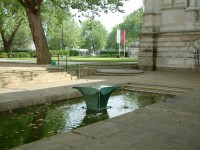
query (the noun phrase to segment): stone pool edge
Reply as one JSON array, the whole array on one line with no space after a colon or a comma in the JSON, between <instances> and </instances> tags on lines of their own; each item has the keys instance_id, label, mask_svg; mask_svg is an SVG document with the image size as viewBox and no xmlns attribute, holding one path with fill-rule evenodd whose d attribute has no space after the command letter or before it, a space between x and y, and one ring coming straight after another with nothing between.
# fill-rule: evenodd
<instances>
[{"instance_id":1,"label":"stone pool edge","mask_svg":"<svg viewBox=\"0 0 200 150\"><path fill-rule=\"evenodd\" d=\"M100 150L104 149L107 150L132 150L130 149L139 150L147 150L152 149L156 150L165 149L199 149L200 147L199 138L200 140L200 134L196 131L200 130L199 124L200 120L199 113L200 115L200 88L193 90L189 92L169 99L163 102L159 102L126 114L96 123L80 128L73 130L73 131L60 134L41 140L14 148L13 150L56 150L60 149L77 150Z\"/></svg>"},{"instance_id":2,"label":"stone pool edge","mask_svg":"<svg viewBox=\"0 0 200 150\"><path fill-rule=\"evenodd\" d=\"M39 105L47 103L57 102L75 98L82 97L82 95L78 90L74 89L70 86L65 86L61 87L58 87L42 89L38 90L28 91L21 91L17 92L7 93L0 94L0 112L12 110L14 110L26 107ZM114 86L124 87L122 86L125 84L118 84Z\"/></svg>"}]
</instances>

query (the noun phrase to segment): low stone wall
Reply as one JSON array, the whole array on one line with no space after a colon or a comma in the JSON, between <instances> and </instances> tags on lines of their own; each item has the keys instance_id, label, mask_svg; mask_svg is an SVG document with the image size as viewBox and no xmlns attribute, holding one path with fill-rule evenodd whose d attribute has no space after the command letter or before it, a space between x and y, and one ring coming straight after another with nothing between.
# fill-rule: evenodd
<instances>
[{"instance_id":1,"label":"low stone wall","mask_svg":"<svg viewBox=\"0 0 200 150\"><path fill-rule=\"evenodd\" d=\"M72 86L68 87L58 87L47 89L32 91L25 91L13 93L8 94L12 97L3 96L3 100L2 98L0 104L0 112L6 111L19 109L31 106L41 105L47 103L51 103L68 100L74 100L72 99L77 98L82 97L82 94L76 89L72 88ZM119 84L114 86L120 86L120 90L124 85Z\"/></svg>"},{"instance_id":2,"label":"low stone wall","mask_svg":"<svg viewBox=\"0 0 200 150\"><path fill-rule=\"evenodd\" d=\"M48 92L43 94L37 94L34 92L32 93L31 94L31 90L29 94L27 93L26 92L27 97L21 98L23 97L15 98L15 100L11 100L3 103L4 102L0 103L0 112L5 111L18 109L31 106L40 105L42 104L56 102L65 100L69 100L75 98L81 97L82 96L81 93L76 90L71 89L70 93L69 91L68 93L66 89L66 92L61 94L53 93L49 94ZM24 94L23 92L22 94ZM20 92L19 93L20 95Z\"/></svg>"},{"instance_id":3,"label":"low stone wall","mask_svg":"<svg viewBox=\"0 0 200 150\"><path fill-rule=\"evenodd\" d=\"M92 75L96 72L96 69L92 68L80 68L80 77L84 77ZM79 77L79 69L75 69L77 70L68 70L67 72L71 74L72 76L76 76Z\"/></svg>"}]
</instances>

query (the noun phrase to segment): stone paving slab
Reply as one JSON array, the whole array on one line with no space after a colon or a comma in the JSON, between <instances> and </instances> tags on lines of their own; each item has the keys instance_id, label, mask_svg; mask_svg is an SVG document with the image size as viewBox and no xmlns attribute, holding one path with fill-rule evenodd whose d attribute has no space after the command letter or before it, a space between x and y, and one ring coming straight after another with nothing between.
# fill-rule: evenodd
<instances>
[{"instance_id":1,"label":"stone paving slab","mask_svg":"<svg viewBox=\"0 0 200 150\"><path fill-rule=\"evenodd\" d=\"M185 114L194 114L199 115L200 113L200 92L199 88L188 93L183 94L179 96L174 97L168 100L163 104L164 103L157 103L151 106L150 108L153 109L159 109L165 111L169 111L169 112L173 111Z\"/></svg>"}]
</instances>

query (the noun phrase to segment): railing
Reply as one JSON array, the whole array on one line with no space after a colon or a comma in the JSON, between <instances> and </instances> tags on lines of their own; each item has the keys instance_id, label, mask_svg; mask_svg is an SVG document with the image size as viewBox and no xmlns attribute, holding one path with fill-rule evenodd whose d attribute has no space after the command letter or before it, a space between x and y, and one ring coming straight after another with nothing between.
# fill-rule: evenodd
<instances>
[{"instance_id":1,"label":"railing","mask_svg":"<svg viewBox=\"0 0 200 150\"><path fill-rule=\"evenodd\" d=\"M76 65L78 65L78 79L80 79L80 63L78 63L76 62L66 55L62 56L64 55L61 56L65 59L65 69L67 72L68 68L68 59L74 63ZM60 55L58 55L58 68L60 65Z\"/></svg>"}]
</instances>

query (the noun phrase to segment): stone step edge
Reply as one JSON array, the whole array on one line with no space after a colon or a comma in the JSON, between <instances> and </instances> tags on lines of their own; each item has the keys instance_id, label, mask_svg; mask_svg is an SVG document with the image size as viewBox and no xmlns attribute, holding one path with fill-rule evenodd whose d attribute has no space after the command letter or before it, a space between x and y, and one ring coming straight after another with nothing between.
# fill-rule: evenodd
<instances>
[{"instance_id":1,"label":"stone step edge","mask_svg":"<svg viewBox=\"0 0 200 150\"><path fill-rule=\"evenodd\" d=\"M160 94L171 95L175 95L173 96L184 94L179 92L175 92L161 91L154 90L140 89L135 88L137 89L126 89L126 88L123 90L129 91L133 91L137 92L137 91L141 92L154 93Z\"/></svg>"},{"instance_id":2,"label":"stone step edge","mask_svg":"<svg viewBox=\"0 0 200 150\"><path fill-rule=\"evenodd\" d=\"M187 89L175 88L166 87L156 86L158 87L154 86L143 86L131 85L127 85L124 87L128 89L137 88L149 89L156 90L170 91L183 92L187 92L188 90Z\"/></svg>"},{"instance_id":3,"label":"stone step edge","mask_svg":"<svg viewBox=\"0 0 200 150\"><path fill-rule=\"evenodd\" d=\"M137 83L129 82L124 86L131 86L129 85L139 86L139 85L143 86L147 86L160 87L172 88L183 89L189 90L193 90L193 88L187 87L182 87L170 86L164 85L160 86L155 84L149 84Z\"/></svg>"}]
</instances>

